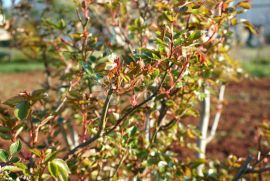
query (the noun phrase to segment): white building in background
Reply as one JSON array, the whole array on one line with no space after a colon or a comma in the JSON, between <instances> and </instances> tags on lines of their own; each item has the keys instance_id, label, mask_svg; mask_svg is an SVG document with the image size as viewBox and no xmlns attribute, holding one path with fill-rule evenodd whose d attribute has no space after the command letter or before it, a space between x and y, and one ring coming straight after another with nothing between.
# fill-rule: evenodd
<instances>
[{"instance_id":1,"label":"white building in background","mask_svg":"<svg viewBox=\"0 0 270 181\"><path fill-rule=\"evenodd\" d=\"M244 13L244 14L239 15L239 18L243 18L249 20L253 25L258 26L263 26L265 35L270 35L270 0L250 0L251 5L252 3L252 8ZM236 0L236 2L239 2L241 0Z\"/></svg>"},{"instance_id":2,"label":"white building in background","mask_svg":"<svg viewBox=\"0 0 270 181\"><path fill-rule=\"evenodd\" d=\"M262 46L266 43L270 43L270 0L249 0L252 6L252 8L243 13L238 15L238 19L246 19L252 24L255 26L258 32L258 36L255 36L246 29L241 25L237 26L235 30L236 30L236 36L237 42L243 45L246 45L255 47ZM235 4L239 2L244 1L242 0L234 0Z\"/></svg>"},{"instance_id":3,"label":"white building in background","mask_svg":"<svg viewBox=\"0 0 270 181\"><path fill-rule=\"evenodd\" d=\"M11 38L10 34L3 28L0 28L0 42L3 41L9 41ZM0 14L0 26L3 26L5 23L5 16L2 14Z\"/></svg>"},{"instance_id":4,"label":"white building in background","mask_svg":"<svg viewBox=\"0 0 270 181\"><path fill-rule=\"evenodd\" d=\"M4 29L2 28L0 28L0 42L3 41L9 41L11 38L10 34Z\"/></svg>"}]
</instances>

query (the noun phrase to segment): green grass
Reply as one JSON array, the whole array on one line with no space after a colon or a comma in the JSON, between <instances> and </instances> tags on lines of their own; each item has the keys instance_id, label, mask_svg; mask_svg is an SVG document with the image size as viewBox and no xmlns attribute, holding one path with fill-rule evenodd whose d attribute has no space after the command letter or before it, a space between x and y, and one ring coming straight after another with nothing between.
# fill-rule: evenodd
<instances>
[{"instance_id":1,"label":"green grass","mask_svg":"<svg viewBox=\"0 0 270 181\"><path fill-rule=\"evenodd\" d=\"M12 73L25 72L39 70L44 70L43 65L40 61L36 60L29 60L29 58L24 55L21 51L17 49L13 49L6 47L0 47L0 73Z\"/></svg>"},{"instance_id":2,"label":"green grass","mask_svg":"<svg viewBox=\"0 0 270 181\"><path fill-rule=\"evenodd\" d=\"M13 73L24 72L31 71L42 70L44 69L43 64L39 63L31 62L12 62L8 63L4 62L6 63L0 63L0 73Z\"/></svg>"},{"instance_id":3,"label":"green grass","mask_svg":"<svg viewBox=\"0 0 270 181\"><path fill-rule=\"evenodd\" d=\"M242 61L241 64L245 72L246 72L250 75L254 77L261 77L259 78L266 77L270 77L270 57L267 59L261 59L249 61Z\"/></svg>"},{"instance_id":4,"label":"green grass","mask_svg":"<svg viewBox=\"0 0 270 181\"><path fill-rule=\"evenodd\" d=\"M5 62L11 61L14 62L28 62L29 60L20 50L12 48L6 47L0 47L0 63Z\"/></svg>"},{"instance_id":5,"label":"green grass","mask_svg":"<svg viewBox=\"0 0 270 181\"><path fill-rule=\"evenodd\" d=\"M252 77L260 77L258 78L266 77L270 77L270 46L268 45L260 48L236 47L232 49L231 54L236 60L239 60L240 64L245 72L248 74Z\"/></svg>"}]
</instances>

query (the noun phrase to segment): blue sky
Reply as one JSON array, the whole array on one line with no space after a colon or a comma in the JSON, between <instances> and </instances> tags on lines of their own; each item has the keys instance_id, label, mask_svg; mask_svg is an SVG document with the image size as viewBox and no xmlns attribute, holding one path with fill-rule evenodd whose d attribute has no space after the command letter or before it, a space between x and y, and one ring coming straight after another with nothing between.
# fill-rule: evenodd
<instances>
[{"instance_id":1,"label":"blue sky","mask_svg":"<svg viewBox=\"0 0 270 181\"><path fill-rule=\"evenodd\" d=\"M11 2L11 0L3 0L4 7L6 7L10 6Z\"/></svg>"}]
</instances>

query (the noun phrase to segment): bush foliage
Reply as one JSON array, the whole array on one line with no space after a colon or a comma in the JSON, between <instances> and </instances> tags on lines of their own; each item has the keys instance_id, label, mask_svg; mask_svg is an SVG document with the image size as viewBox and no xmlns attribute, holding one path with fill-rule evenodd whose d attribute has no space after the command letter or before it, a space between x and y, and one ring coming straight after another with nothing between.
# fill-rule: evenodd
<instances>
[{"instance_id":1,"label":"bush foliage","mask_svg":"<svg viewBox=\"0 0 270 181\"><path fill-rule=\"evenodd\" d=\"M0 132L1 138L7 140L10 146L0 150L1 171L0 176L3 180L46 180L50 179L67 180L110 180L129 179L140 180L148 179L153 180L222 180L231 179L239 166L234 158L230 158L228 163L223 163L191 157L186 159L177 153L179 149L188 150L194 154L199 151L194 142L200 135L195 126L185 126L180 120L185 117L198 115L198 102L204 99L203 87L208 86L213 89L217 86L236 76L235 68L236 64L228 54L232 32L230 27L239 23L235 16L251 6L246 1L233 5L232 0L217 1L213 0L149 1L137 1L115 0L109 2L84 0L64 1L41 1L21 1L13 4L10 11L9 30L14 40L12 45L19 48L29 57L43 62L47 78L43 85L44 89L29 92L25 91L1 103ZM205 164L203 175L197 174L197 166ZM251 25L245 21L245 25L252 29Z\"/></svg>"}]
</instances>

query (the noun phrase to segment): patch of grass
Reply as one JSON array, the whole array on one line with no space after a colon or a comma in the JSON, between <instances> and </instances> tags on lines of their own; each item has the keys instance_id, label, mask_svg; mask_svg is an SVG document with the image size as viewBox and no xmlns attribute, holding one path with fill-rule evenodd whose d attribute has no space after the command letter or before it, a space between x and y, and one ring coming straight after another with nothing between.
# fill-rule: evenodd
<instances>
[{"instance_id":1,"label":"patch of grass","mask_svg":"<svg viewBox=\"0 0 270 181\"><path fill-rule=\"evenodd\" d=\"M239 62L244 71L252 77L260 77L258 78L266 77L270 77L270 45L268 45L261 47L257 48L243 47L234 47L231 52L232 57L233 57L237 60L239 60Z\"/></svg>"},{"instance_id":2,"label":"patch of grass","mask_svg":"<svg viewBox=\"0 0 270 181\"><path fill-rule=\"evenodd\" d=\"M31 62L9 62L11 63L6 62L4 63L0 63L0 73L12 73L25 72L30 71L43 70L44 68L43 64L41 63Z\"/></svg>"},{"instance_id":3,"label":"patch of grass","mask_svg":"<svg viewBox=\"0 0 270 181\"><path fill-rule=\"evenodd\" d=\"M6 47L0 47L0 73L12 73L25 72L39 70L44 70L43 65L40 61L36 60L29 60L29 58L23 54L20 50L12 48Z\"/></svg>"},{"instance_id":4,"label":"patch of grass","mask_svg":"<svg viewBox=\"0 0 270 181\"><path fill-rule=\"evenodd\" d=\"M12 48L6 47L0 47L0 63L5 62L10 62L8 61L15 62L28 62L29 60L20 50Z\"/></svg>"},{"instance_id":5,"label":"patch of grass","mask_svg":"<svg viewBox=\"0 0 270 181\"><path fill-rule=\"evenodd\" d=\"M254 77L270 77L270 58L266 59L265 57L264 59L260 59L249 61L242 61L241 64L245 72L246 72L250 75Z\"/></svg>"},{"instance_id":6,"label":"patch of grass","mask_svg":"<svg viewBox=\"0 0 270 181\"><path fill-rule=\"evenodd\" d=\"M236 60L245 61L250 61L257 60L259 56L259 59L269 59L270 55L270 45L267 45L262 47L257 48L243 47L233 47L233 48L230 53Z\"/></svg>"}]
</instances>

